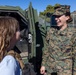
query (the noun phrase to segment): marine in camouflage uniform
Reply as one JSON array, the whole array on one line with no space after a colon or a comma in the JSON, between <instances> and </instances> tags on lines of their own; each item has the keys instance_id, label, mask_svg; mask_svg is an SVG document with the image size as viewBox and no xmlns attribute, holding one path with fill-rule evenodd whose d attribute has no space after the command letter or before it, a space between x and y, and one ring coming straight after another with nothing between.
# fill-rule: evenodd
<instances>
[{"instance_id":1,"label":"marine in camouflage uniform","mask_svg":"<svg viewBox=\"0 0 76 75\"><path fill-rule=\"evenodd\" d=\"M76 75L76 29L72 26L67 25L69 26L62 31L55 28L50 28L50 30L47 34L46 41L46 48L43 52L43 58L42 56L43 61L42 59L42 65L45 66L45 67L47 71L47 75L51 75L54 71L55 72L59 75ZM63 13L63 8L60 8L58 12L58 10L56 10L54 14L60 14L58 13L62 14ZM61 9L62 11L60 12ZM67 8L66 9L67 11Z\"/></svg>"}]
</instances>

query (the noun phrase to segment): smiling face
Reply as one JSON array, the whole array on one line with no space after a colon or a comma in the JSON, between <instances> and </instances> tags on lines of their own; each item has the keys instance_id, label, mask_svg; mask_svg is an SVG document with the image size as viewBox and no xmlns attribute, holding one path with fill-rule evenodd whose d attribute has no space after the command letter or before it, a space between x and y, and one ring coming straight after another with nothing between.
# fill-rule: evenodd
<instances>
[{"instance_id":1,"label":"smiling face","mask_svg":"<svg viewBox=\"0 0 76 75\"><path fill-rule=\"evenodd\" d=\"M55 15L55 19L58 27L62 27L67 25L67 21L69 18L69 16L61 15L62 16L58 15Z\"/></svg>"},{"instance_id":2,"label":"smiling face","mask_svg":"<svg viewBox=\"0 0 76 75\"><path fill-rule=\"evenodd\" d=\"M67 23L69 23L71 19L70 12L70 6L64 5L61 5L57 6L53 9L55 9L53 14L55 17L56 22L58 27L63 28L63 30L66 26L67 28Z\"/></svg>"}]
</instances>

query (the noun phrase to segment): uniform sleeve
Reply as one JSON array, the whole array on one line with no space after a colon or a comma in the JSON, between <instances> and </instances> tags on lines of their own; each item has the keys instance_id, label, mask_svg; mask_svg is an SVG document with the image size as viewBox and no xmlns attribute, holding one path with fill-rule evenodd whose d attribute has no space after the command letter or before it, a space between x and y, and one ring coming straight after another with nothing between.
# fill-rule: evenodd
<instances>
[{"instance_id":1,"label":"uniform sleeve","mask_svg":"<svg viewBox=\"0 0 76 75\"><path fill-rule=\"evenodd\" d=\"M50 33L48 31L45 42L45 47L43 51L42 60L42 64L41 65L46 67L48 60L47 60L49 56L49 50L48 52L49 44L49 37Z\"/></svg>"},{"instance_id":2,"label":"uniform sleeve","mask_svg":"<svg viewBox=\"0 0 76 75\"><path fill-rule=\"evenodd\" d=\"M76 35L75 38L73 40L74 44L73 42L73 53L76 57Z\"/></svg>"},{"instance_id":3,"label":"uniform sleeve","mask_svg":"<svg viewBox=\"0 0 76 75\"><path fill-rule=\"evenodd\" d=\"M72 45L73 49L73 53L76 57L76 29L72 29L74 30L72 37L73 47Z\"/></svg>"},{"instance_id":4,"label":"uniform sleeve","mask_svg":"<svg viewBox=\"0 0 76 75\"><path fill-rule=\"evenodd\" d=\"M72 36L73 38L73 52L74 58L73 56L74 62L73 60L74 65L73 63L73 68L74 72L73 70L74 74L76 74L76 33Z\"/></svg>"},{"instance_id":5,"label":"uniform sleeve","mask_svg":"<svg viewBox=\"0 0 76 75\"><path fill-rule=\"evenodd\" d=\"M1 60L0 67L0 75L20 75L20 68L18 63L15 59L15 58L9 55L7 55L7 57L6 55L2 61Z\"/></svg>"}]
</instances>

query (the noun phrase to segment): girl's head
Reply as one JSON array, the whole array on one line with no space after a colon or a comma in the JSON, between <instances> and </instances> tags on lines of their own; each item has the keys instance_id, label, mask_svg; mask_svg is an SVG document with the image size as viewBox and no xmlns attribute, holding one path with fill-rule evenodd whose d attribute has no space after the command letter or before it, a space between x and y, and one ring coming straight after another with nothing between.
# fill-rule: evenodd
<instances>
[{"instance_id":1,"label":"girl's head","mask_svg":"<svg viewBox=\"0 0 76 75\"><path fill-rule=\"evenodd\" d=\"M3 16L5 17L1 16L0 19L0 60L1 60L7 51L7 49L12 48L16 42L19 38L20 34L19 29L19 24L17 20L15 18L11 17L7 17Z\"/></svg>"}]
</instances>

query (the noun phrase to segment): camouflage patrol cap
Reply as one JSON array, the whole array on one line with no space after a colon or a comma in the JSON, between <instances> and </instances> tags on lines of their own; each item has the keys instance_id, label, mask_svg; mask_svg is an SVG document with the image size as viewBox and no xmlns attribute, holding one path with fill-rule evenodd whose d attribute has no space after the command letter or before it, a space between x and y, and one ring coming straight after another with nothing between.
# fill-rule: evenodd
<instances>
[{"instance_id":1,"label":"camouflage patrol cap","mask_svg":"<svg viewBox=\"0 0 76 75\"><path fill-rule=\"evenodd\" d=\"M68 21L66 22L71 22L72 20L72 18L70 12L70 6L68 5L60 5L54 8L55 9L55 13L54 11L53 15L61 15L59 16L64 15L65 15L70 17Z\"/></svg>"},{"instance_id":2,"label":"camouflage patrol cap","mask_svg":"<svg viewBox=\"0 0 76 75\"><path fill-rule=\"evenodd\" d=\"M68 13L69 16L70 14L70 6L68 5L69 6L65 5L60 5L54 8L55 10L54 14L52 15L62 15Z\"/></svg>"}]
</instances>

